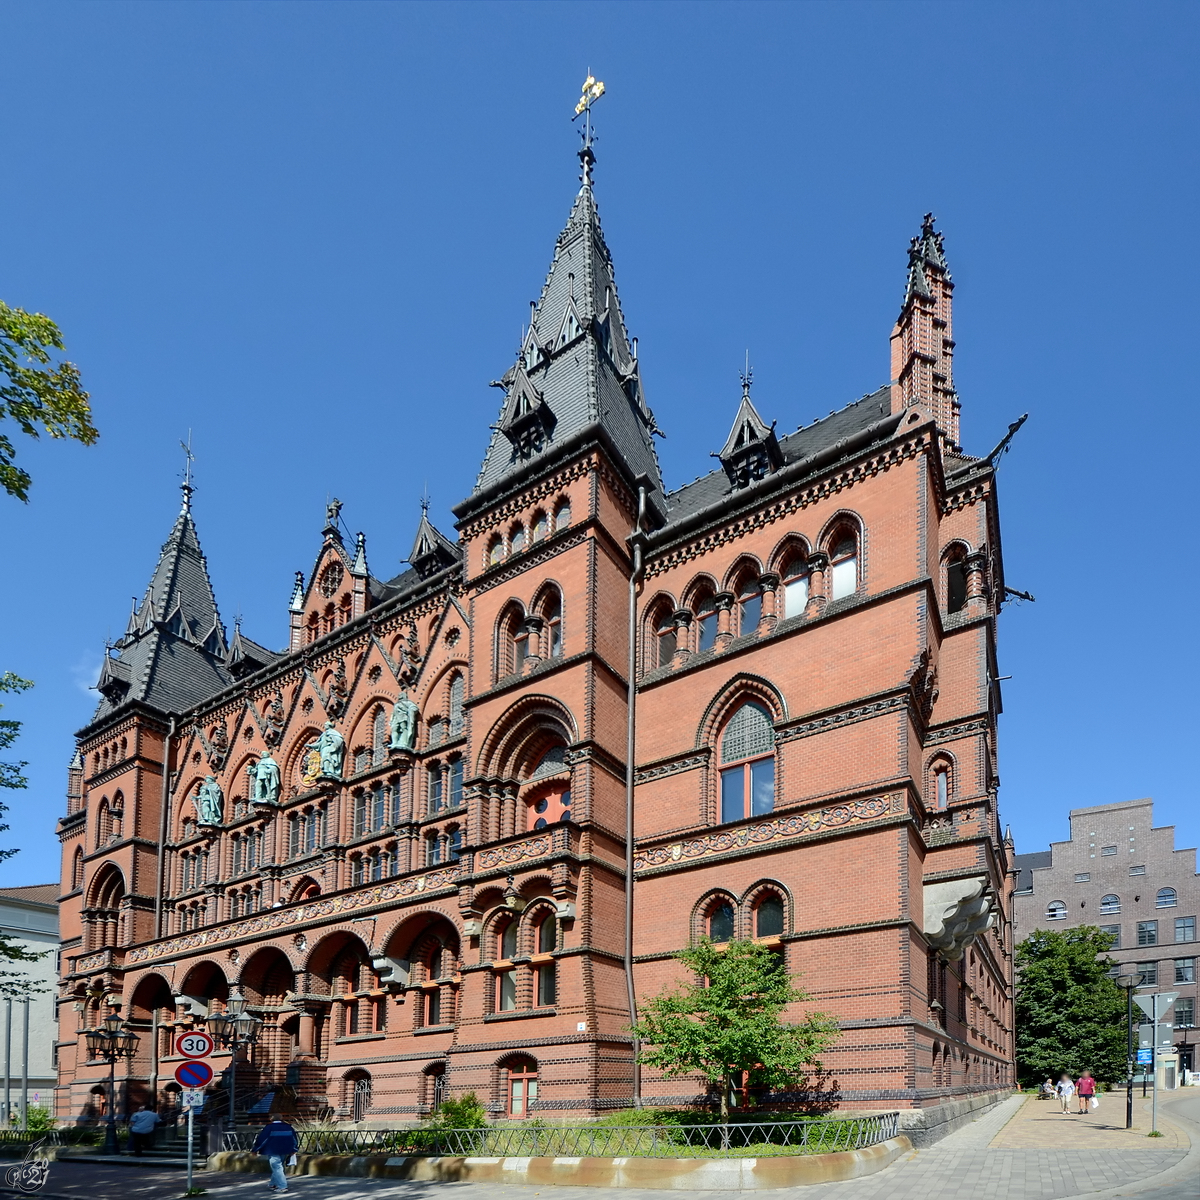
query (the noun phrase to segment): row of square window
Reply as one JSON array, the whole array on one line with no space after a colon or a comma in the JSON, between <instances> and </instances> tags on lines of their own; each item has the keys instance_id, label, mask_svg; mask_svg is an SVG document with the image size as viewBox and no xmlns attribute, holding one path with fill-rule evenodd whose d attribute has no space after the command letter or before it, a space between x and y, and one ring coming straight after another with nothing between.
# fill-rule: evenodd
<instances>
[{"instance_id":1,"label":"row of square window","mask_svg":"<svg viewBox=\"0 0 1200 1200\"><path fill-rule=\"evenodd\" d=\"M1146 866L1144 864L1130 866L1128 872L1130 876L1142 876L1146 874ZM1075 874L1074 879L1075 882L1088 882L1092 879L1090 872L1080 872ZM1106 847L1102 849L1102 856L1116 853L1116 847Z\"/></svg>"},{"instance_id":2,"label":"row of square window","mask_svg":"<svg viewBox=\"0 0 1200 1200\"><path fill-rule=\"evenodd\" d=\"M1131 973L1143 975L1142 983L1138 986L1157 986L1161 983L1191 984L1195 982L1195 958L1173 960L1173 979L1170 965L1166 965L1160 976L1158 961L1132 964ZM1178 1013L1176 1013L1177 1023L1183 1023L1178 1021ZM1126 968L1118 968L1118 972ZM1177 1000L1177 1005L1181 1002Z\"/></svg>"},{"instance_id":3,"label":"row of square window","mask_svg":"<svg viewBox=\"0 0 1200 1200\"><path fill-rule=\"evenodd\" d=\"M1177 944L1195 942L1196 938L1196 917L1191 917L1175 918L1174 927L1174 942ZM1151 920L1137 923L1137 946L1159 945L1158 920ZM1114 937L1112 948L1119 948L1122 928L1120 924L1100 925L1100 930Z\"/></svg>"}]
</instances>

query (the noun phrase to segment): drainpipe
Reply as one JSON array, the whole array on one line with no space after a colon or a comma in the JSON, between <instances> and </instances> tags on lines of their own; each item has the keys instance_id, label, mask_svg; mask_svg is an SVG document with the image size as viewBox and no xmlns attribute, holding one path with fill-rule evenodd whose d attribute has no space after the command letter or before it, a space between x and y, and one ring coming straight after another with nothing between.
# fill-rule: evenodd
<instances>
[{"instance_id":1,"label":"drainpipe","mask_svg":"<svg viewBox=\"0 0 1200 1200\"><path fill-rule=\"evenodd\" d=\"M624 965L630 1025L636 1025L637 1015L633 974L634 896L634 858L635 836L634 814L636 681L637 663L637 590L643 571L644 524L647 504L647 488L639 482L636 526L630 536L632 559L629 583L628 636L627 742L626 747L625 910ZM641 1089L640 1040L633 1035L633 1104L635 1109L642 1109Z\"/></svg>"},{"instance_id":2,"label":"drainpipe","mask_svg":"<svg viewBox=\"0 0 1200 1200\"><path fill-rule=\"evenodd\" d=\"M155 906L155 939L163 937L163 913L165 870L165 843L167 839L170 792L170 760L171 742L176 732L176 718L172 716L164 743L162 769L161 804Z\"/></svg>"}]
</instances>

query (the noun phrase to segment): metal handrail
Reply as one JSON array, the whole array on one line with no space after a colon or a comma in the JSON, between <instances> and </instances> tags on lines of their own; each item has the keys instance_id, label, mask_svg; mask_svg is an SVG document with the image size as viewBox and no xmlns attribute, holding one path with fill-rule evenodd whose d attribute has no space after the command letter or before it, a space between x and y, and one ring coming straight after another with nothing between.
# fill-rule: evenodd
<instances>
[{"instance_id":1,"label":"metal handrail","mask_svg":"<svg viewBox=\"0 0 1200 1200\"><path fill-rule=\"evenodd\" d=\"M639 1156L660 1158L755 1157L824 1153L861 1149L897 1136L898 1112L866 1117L685 1125L670 1123L635 1125L542 1125L533 1121L520 1124L464 1129L427 1128L366 1130L342 1129L297 1130L299 1153L357 1155L428 1155L478 1157L598 1157ZM224 1134L225 1150L251 1150L256 1133L239 1130Z\"/></svg>"}]
</instances>

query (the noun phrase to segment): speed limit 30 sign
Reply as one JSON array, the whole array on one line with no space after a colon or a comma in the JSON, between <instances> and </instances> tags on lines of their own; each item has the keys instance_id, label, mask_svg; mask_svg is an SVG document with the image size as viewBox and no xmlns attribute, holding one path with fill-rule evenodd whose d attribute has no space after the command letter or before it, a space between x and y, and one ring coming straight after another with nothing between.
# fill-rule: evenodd
<instances>
[{"instance_id":1,"label":"speed limit 30 sign","mask_svg":"<svg viewBox=\"0 0 1200 1200\"><path fill-rule=\"evenodd\" d=\"M208 1057L214 1051L214 1042L212 1036L202 1031L192 1031L184 1033L177 1037L175 1044L176 1053L186 1058L197 1059Z\"/></svg>"}]
</instances>

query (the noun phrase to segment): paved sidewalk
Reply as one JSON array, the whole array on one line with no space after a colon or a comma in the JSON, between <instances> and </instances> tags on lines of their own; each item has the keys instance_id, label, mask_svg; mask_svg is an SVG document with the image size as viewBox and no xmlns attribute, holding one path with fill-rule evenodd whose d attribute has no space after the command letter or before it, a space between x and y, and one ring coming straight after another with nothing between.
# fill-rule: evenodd
<instances>
[{"instance_id":1,"label":"paved sidewalk","mask_svg":"<svg viewBox=\"0 0 1200 1200\"><path fill-rule=\"evenodd\" d=\"M1029 1101L1014 1096L928 1149L913 1152L885 1170L861 1180L766 1192L698 1191L696 1200L749 1200L758 1194L769 1200L1047 1200L1091 1194L1090 1200L1139 1196L1149 1200L1193 1200L1200 1171L1200 1129L1188 1124L1197 1147L1189 1155L1187 1139L1169 1125L1171 1104L1160 1106L1160 1124L1178 1143L1169 1146L1123 1130L1124 1110L1120 1107L1120 1129L1112 1129L1112 1111L1103 1102L1094 1119L1056 1116L1052 1123ZM667 1200L678 1193L663 1190L438 1183L307 1177L289 1179L289 1192L300 1200L535 1200ZM54 1164L46 1191L55 1195L90 1200L166 1200L183 1192L184 1173ZM213 1200L268 1199L267 1177L203 1173L195 1180ZM1138 1099L1134 1112L1148 1129L1148 1108Z\"/></svg>"},{"instance_id":2,"label":"paved sidewalk","mask_svg":"<svg viewBox=\"0 0 1200 1200\"><path fill-rule=\"evenodd\" d=\"M1132 1129L1126 1130L1126 1097L1124 1093L1108 1092L1099 1097L1100 1106L1084 1115L1078 1115L1073 1104L1071 1115L1063 1115L1059 1101L1040 1101L1030 1096L990 1144L994 1148L1023 1149L1085 1149L1130 1151L1155 1150L1188 1150L1188 1139L1179 1127L1170 1121L1164 1104L1159 1125L1163 1138L1146 1140L1152 1124L1149 1105L1135 1095Z\"/></svg>"}]
</instances>

